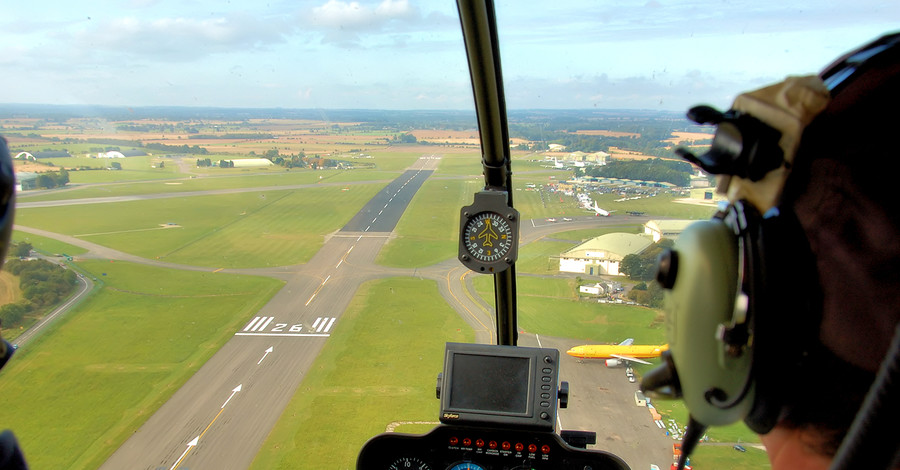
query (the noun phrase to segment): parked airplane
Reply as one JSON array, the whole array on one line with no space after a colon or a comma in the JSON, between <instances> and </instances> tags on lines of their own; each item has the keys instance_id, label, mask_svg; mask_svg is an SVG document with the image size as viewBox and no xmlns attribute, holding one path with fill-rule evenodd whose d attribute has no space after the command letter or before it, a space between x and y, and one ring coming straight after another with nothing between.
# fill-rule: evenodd
<instances>
[{"instance_id":1,"label":"parked airplane","mask_svg":"<svg viewBox=\"0 0 900 470\"><path fill-rule=\"evenodd\" d=\"M629 338L617 345L582 345L571 348L566 352L571 356L584 359L606 359L606 363L607 367L615 367L621 365L626 365L631 362L636 362L644 364L651 364L643 359L659 357L663 351L668 350L668 345L633 345L633 339Z\"/></svg>"},{"instance_id":2,"label":"parked airplane","mask_svg":"<svg viewBox=\"0 0 900 470\"><path fill-rule=\"evenodd\" d=\"M610 216L612 211L608 211L601 208L597 205L596 201L594 201L594 203L592 207L588 207L587 209L589 210L593 210L597 216L601 216L606 217Z\"/></svg>"},{"instance_id":3,"label":"parked airplane","mask_svg":"<svg viewBox=\"0 0 900 470\"><path fill-rule=\"evenodd\" d=\"M554 157L553 160L553 165L552 167L548 166L545 166L545 167L557 169L567 169L563 162L558 161L556 157Z\"/></svg>"}]
</instances>

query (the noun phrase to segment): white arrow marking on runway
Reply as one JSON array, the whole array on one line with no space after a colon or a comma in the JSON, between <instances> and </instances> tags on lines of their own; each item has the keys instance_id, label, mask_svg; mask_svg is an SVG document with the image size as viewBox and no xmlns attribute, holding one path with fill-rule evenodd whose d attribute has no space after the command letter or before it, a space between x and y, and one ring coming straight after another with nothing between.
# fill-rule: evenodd
<instances>
[{"instance_id":1,"label":"white arrow marking on runway","mask_svg":"<svg viewBox=\"0 0 900 470\"><path fill-rule=\"evenodd\" d=\"M173 470L177 467L190 451L193 447L197 445L199 440L199 435L187 444L187 448L176 462L169 470Z\"/></svg>"},{"instance_id":2,"label":"white arrow marking on runway","mask_svg":"<svg viewBox=\"0 0 900 470\"><path fill-rule=\"evenodd\" d=\"M229 397L223 404L221 407L223 409L229 402L234 396L237 392L240 392L242 388L242 384L241 384L236 387L236 388L232 390L232 394Z\"/></svg>"},{"instance_id":3,"label":"white arrow marking on runway","mask_svg":"<svg viewBox=\"0 0 900 470\"><path fill-rule=\"evenodd\" d=\"M265 350L265 354L262 357L258 362L257 364L259 365L266 357L269 353L273 352L273 347L270 346L269 348Z\"/></svg>"}]
</instances>

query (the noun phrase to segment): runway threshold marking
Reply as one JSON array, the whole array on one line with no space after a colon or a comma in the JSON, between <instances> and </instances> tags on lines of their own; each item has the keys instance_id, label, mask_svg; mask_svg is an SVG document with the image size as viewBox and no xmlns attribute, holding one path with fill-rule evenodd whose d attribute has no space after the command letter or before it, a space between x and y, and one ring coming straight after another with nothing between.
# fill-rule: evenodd
<instances>
[{"instance_id":1,"label":"runway threshold marking","mask_svg":"<svg viewBox=\"0 0 900 470\"><path fill-rule=\"evenodd\" d=\"M243 331L245 332L250 331L256 332L264 329L273 321L274 317L268 317L264 316L262 317L257 317L246 326Z\"/></svg>"},{"instance_id":2,"label":"runway threshold marking","mask_svg":"<svg viewBox=\"0 0 900 470\"><path fill-rule=\"evenodd\" d=\"M312 326L312 329L316 330L317 334L323 331L327 333L330 330L336 319L337 318L331 317L329 321L329 317L318 317Z\"/></svg>"}]
</instances>

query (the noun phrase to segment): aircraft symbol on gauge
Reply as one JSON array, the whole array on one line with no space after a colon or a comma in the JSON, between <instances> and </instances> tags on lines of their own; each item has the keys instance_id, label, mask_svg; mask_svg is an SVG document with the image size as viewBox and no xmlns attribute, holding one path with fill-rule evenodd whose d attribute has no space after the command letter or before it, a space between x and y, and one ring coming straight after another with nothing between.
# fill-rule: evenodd
<instances>
[{"instance_id":1,"label":"aircraft symbol on gauge","mask_svg":"<svg viewBox=\"0 0 900 470\"><path fill-rule=\"evenodd\" d=\"M506 192L494 191L483 191L476 194L474 204L462 208L459 253L459 260L469 268L477 272L492 273L502 272L516 261L518 240L518 212L507 205Z\"/></svg>"}]
</instances>

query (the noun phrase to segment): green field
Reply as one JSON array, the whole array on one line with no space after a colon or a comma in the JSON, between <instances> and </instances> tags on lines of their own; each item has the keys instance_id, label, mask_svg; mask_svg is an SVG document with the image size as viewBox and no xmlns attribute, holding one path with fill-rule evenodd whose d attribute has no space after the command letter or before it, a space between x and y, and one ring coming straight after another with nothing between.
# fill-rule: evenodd
<instances>
[{"instance_id":1,"label":"green field","mask_svg":"<svg viewBox=\"0 0 900 470\"><path fill-rule=\"evenodd\" d=\"M12 242L26 242L31 244L36 251L51 255L56 254L79 255L87 252L86 249L65 243L54 239L16 230L14 230L11 237Z\"/></svg>"},{"instance_id":2,"label":"green field","mask_svg":"<svg viewBox=\"0 0 900 470\"><path fill-rule=\"evenodd\" d=\"M523 276L517 280L518 327L527 332L566 338L573 338L587 341L608 343L621 341L626 338L634 338L636 344L661 344L666 340L662 320L662 314L655 310L643 307L617 304L604 304L577 300L574 280ZM492 279L488 276L477 276L473 283L479 295L489 303L493 304Z\"/></svg>"},{"instance_id":3,"label":"green field","mask_svg":"<svg viewBox=\"0 0 900 470\"><path fill-rule=\"evenodd\" d=\"M473 342L474 335L461 318L443 301L434 282L403 278L367 282L362 286L296 394L262 448L251 469L354 469L357 454L366 440L383 431L392 422L438 421L439 403L434 394L435 379L443 367L444 342ZM329 410L328 413L314 413L309 410ZM407 427L404 432L418 432Z\"/></svg>"},{"instance_id":4,"label":"green field","mask_svg":"<svg viewBox=\"0 0 900 470\"><path fill-rule=\"evenodd\" d=\"M426 181L402 217L395 231L397 237L391 240L378 255L377 262L382 265L401 267L418 267L431 265L456 256L460 206L471 204L473 194L484 184L469 180L431 180Z\"/></svg>"},{"instance_id":5,"label":"green field","mask_svg":"<svg viewBox=\"0 0 900 470\"><path fill-rule=\"evenodd\" d=\"M85 261L78 265L102 281L105 287L18 352L15 359L4 369L0 392L8 406L0 407L0 423L14 429L33 468L95 469L220 348L245 321L256 312L283 285L280 281L255 277L161 269L119 262Z\"/></svg>"},{"instance_id":6,"label":"green field","mask_svg":"<svg viewBox=\"0 0 900 470\"><path fill-rule=\"evenodd\" d=\"M17 212L16 224L55 231L150 259L218 268L238 268L280 266L304 263L323 245L326 235L340 229L383 185L356 185L349 192L337 187L318 187L305 189L213 195L113 203L26 209Z\"/></svg>"},{"instance_id":7,"label":"green field","mask_svg":"<svg viewBox=\"0 0 900 470\"><path fill-rule=\"evenodd\" d=\"M197 177L168 174L163 181L129 180L129 174L124 170L120 172L105 171L101 172L84 171L80 172L70 172L70 179L77 183L77 178L91 174L110 175L105 181L89 181L85 183L101 182L105 184L72 185L66 189L20 196L22 202L61 200L76 198L108 197L166 193L174 193L245 188L257 188L319 184L323 182L340 182L335 180L344 179L353 181L357 179L339 177L345 173L351 173L358 176L359 181L374 180L391 180L398 175L391 173L376 174L370 171L326 170L319 171L303 170L288 170L280 168L258 169L239 169L215 169L217 174L208 174Z\"/></svg>"}]
</instances>

